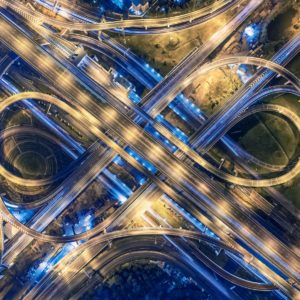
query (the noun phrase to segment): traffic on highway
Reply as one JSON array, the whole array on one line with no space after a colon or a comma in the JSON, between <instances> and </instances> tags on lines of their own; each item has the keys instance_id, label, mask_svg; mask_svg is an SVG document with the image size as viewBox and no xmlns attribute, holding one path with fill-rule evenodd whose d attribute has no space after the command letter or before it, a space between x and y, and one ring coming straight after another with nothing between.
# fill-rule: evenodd
<instances>
[{"instance_id":1,"label":"traffic on highway","mask_svg":"<svg viewBox=\"0 0 300 300\"><path fill-rule=\"evenodd\" d=\"M124 1L88 1L42 0L34 1L0 0L0 118L1 122L0 203L0 299L9 299L296 299L300 299L300 250L299 189L300 81L299 77L300 25L300 1L225 0L213 1L133 1L126 6Z\"/></svg>"}]
</instances>

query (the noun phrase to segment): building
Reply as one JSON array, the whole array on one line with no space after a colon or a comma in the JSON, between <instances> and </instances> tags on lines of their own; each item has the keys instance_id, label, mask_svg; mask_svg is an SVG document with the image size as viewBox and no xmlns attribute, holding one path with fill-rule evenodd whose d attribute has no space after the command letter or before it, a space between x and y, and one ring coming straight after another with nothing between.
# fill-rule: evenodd
<instances>
[{"instance_id":1,"label":"building","mask_svg":"<svg viewBox=\"0 0 300 300\"><path fill-rule=\"evenodd\" d=\"M149 1L139 0L133 0L132 3L131 7L129 8L129 12L136 15L141 15L145 14L145 13L149 8Z\"/></svg>"}]
</instances>

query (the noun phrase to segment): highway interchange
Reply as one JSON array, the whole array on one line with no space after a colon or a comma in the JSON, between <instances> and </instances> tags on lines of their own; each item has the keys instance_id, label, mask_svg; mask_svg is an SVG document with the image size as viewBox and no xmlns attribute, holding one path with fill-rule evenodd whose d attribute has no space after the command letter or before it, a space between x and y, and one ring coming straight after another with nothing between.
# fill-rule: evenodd
<instances>
[{"instance_id":1,"label":"highway interchange","mask_svg":"<svg viewBox=\"0 0 300 300\"><path fill-rule=\"evenodd\" d=\"M267 210L270 204L253 189L258 187L273 191L271 187L289 182L300 173L300 161L297 157L290 165L269 165L248 154L225 134L243 119L260 112L275 113L288 120L299 135L300 121L298 114L283 106L270 104L255 105L267 96L285 93L300 96L300 80L284 66L299 53L300 39L299 35L287 42L275 55L272 60L240 55L208 61L208 57L263 3L259 0L243 1L219 1L217 5L177 17L157 19L145 19L83 23L71 20L61 21L44 15L17 1L0 0L0 6L13 10L7 14L2 10L0 17L0 41L43 77L55 90L60 97L37 91L17 92L4 81L7 91L14 94L0 101L0 112L22 101L39 117L52 134L28 127L5 129L1 135L3 140L20 132L27 134L39 134L59 145L74 161L67 169L52 178L30 179L19 177L0 165L0 174L11 184L35 188L51 185L66 177L50 194L28 204L17 204L1 196L0 207L1 218L19 230L18 234L10 241L4 245L1 238L1 259L7 265L11 265L16 256L33 240L56 243L85 242L65 256L54 269L43 278L32 291L22 290L27 293L26 299L50 299L60 294L60 270L68 265L68 260L78 259L78 275L84 266L80 266L80 257L83 251L87 251L88 261L99 254L98 247L93 254L88 252L91 247L120 239L124 240L124 244L115 255L111 253L107 256L108 264L112 264L111 269L138 256L160 260L178 261L184 267L178 255L169 250L157 250L151 239L155 236L170 239L177 236L176 247L187 247L182 239L204 240L240 257L251 257L251 265L262 274L264 282L258 283L239 278L220 268L200 251L195 252L196 257L209 269L235 285L254 290L274 291L278 298L283 294L296 299L298 293L300 263L298 253L291 248L259 222L255 215L245 203L249 196ZM137 28L145 34L155 31L172 31L194 26L228 10L235 6L241 9L221 30L216 33L203 45L195 49L188 55L161 81L154 83L147 76L137 60L131 64L146 77L140 80L151 90L141 100L139 105L132 102L125 91L109 83L106 77L94 81L91 74L72 63L65 55L76 48L75 41L109 55L113 53L119 63L127 65L126 59L135 61L135 56L128 53L126 58L118 50L118 45L108 46L109 40L97 40L87 35L63 33L66 40L41 26L43 22L63 29L91 32L121 28ZM86 232L67 236L51 235L44 233L45 228L96 178L108 186L106 175L98 175L119 156L146 177L147 181L131 194L126 202L105 220ZM261 69L215 114L207 118L203 113L192 115L202 125L186 143L161 123L157 117L187 87L200 75L230 64L256 65ZM119 222L118 229L130 214L137 214L137 208L149 199L169 197L219 236L223 242L199 232L180 229L163 228L159 222L151 224L152 228L113 230L107 234L108 229ZM245 178L218 167L203 155L218 141L222 141L229 151L238 153L236 160L241 170L246 169L244 160L274 171L271 178L262 178L255 176ZM68 114L73 125L99 140L86 149L66 133L60 131L60 141L52 136L60 127L51 123L35 105L33 100L43 101L56 107ZM39 208L38 214L26 225L15 218L8 208L15 206L24 209ZM289 85L264 88L276 75L280 75ZM37 43L33 36L39 35L55 46L50 52ZM152 133L146 130L145 124L154 128L156 134L162 136L173 146L172 151ZM210 176L218 178L223 182L243 187L241 189L227 190ZM126 238L137 237L136 243L130 250L126 245ZM29 20L22 23L9 16L15 12ZM66 278L66 282L75 287L82 279ZM9 58L3 65L2 77L11 66ZM108 272L103 260L98 266L104 276ZM132 153L136 153L141 159L137 160ZM249 247L261 256L256 257ZM233 299L232 293L225 297ZM66 4L63 0L60 9Z\"/></svg>"}]
</instances>

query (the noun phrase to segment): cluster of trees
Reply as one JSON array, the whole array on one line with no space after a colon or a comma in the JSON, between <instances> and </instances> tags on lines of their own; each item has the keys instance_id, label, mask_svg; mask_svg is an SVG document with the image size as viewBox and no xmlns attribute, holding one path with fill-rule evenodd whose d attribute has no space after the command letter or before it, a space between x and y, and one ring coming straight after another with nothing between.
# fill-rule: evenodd
<instances>
[{"instance_id":1,"label":"cluster of trees","mask_svg":"<svg viewBox=\"0 0 300 300\"><path fill-rule=\"evenodd\" d=\"M207 299L207 294L190 283L185 283L179 280L180 276L171 276L158 265L153 263L145 262L138 262L140 263L127 264L116 270L114 274L103 283L86 295L81 299L97 299L108 300L112 299L116 300L137 299L151 300L168 299L194 299L192 295L197 294L197 300Z\"/></svg>"}]
</instances>

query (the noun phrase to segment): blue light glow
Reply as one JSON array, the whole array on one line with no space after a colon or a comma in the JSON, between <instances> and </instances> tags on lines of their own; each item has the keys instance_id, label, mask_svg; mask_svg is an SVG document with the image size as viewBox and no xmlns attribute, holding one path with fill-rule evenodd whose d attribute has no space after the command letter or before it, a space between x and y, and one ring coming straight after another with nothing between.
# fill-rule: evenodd
<instances>
[{"instance_id":1,"label":"blue light glow","mask_svg":"<svg viewBox=\"0 0 300 300\"><path fill-rule=\"evenodd\" d=\"M247 43L251 44L255 43L259 40L260 32L260 27L256 24L252 24L248 26L247 26L244 31L243 34L247 41Z\"/></svg>"}]
</instances>

